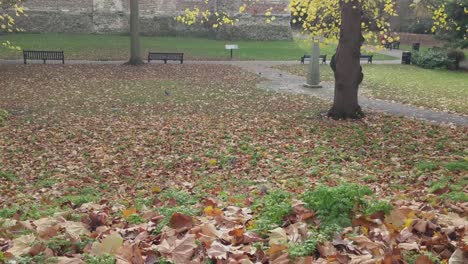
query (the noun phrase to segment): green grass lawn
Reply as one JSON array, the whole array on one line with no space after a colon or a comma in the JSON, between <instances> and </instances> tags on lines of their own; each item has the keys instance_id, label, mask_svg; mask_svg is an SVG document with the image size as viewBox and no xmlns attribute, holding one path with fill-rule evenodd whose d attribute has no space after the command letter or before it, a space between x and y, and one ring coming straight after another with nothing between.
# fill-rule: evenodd
<instances>
[{"instance_id":1,"label":"green grass lawn","mask_svg":"<svg viewBox=\"0 0 468 264\"><path fill-rule=\"evenodd\" d=\"M465 72L455 72L444 70L429 70L420 68L415 66L399 65L364 65L364 79L362 92L366 95L370 97L387 100L394 100L399 102L441 110L468 114L468 105L466 100L468 97L468 74ZM307 66L302 65L286 66L282 65L279 68L300 76L306 76L307 72ZM321 72L322 80L327 81L333 81L333 75L330 67L322 67Z\"/></svg>"},{"instance_id":2,"label":"green grass lawn","mask_svg":"<svg viewBox=\"0 0 468 264\"><path fill-rule=\"evenodd\" d=\"M235 58L243 60L298 60L303 55L310 52L310 44L306 41L301 40L289 41L236 41L216 40L200 38L176 37L142 37L143 57L146 57L147 51L164 52L181 52L185 53L187 59L206 60L224 60L229 58L229 52L224 49L224 45L233 43L239 45L240 50L235 51ZM113 60L126 60L129 56L129 37L116 35L76 35L54 34L16 34L5 37L5 40L9 40L23 49L38 50L63 50L67 59ZM0 48L0 58L5 59L17 59L21 58L21 53ZM329 46L323 46L321 53L330 56L334 53L335 47L331 45ZM396 58L376 53L375 59L387 60Z\"/></svg>"}]
</instances>

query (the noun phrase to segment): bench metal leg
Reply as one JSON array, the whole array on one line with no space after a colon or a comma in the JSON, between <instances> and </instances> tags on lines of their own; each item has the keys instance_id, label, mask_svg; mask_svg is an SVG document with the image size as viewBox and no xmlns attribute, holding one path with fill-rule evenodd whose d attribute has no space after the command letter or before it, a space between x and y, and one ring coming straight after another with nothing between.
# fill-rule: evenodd
<instances>
[{"instance_id":1,"label":"bench metal leg","mask_svg":"<svg viewBox=\"0 0 468 264\"><path fill-rule=\"evenodd\" d=\"M164 60L164 63L167 64L167 60Z\"/></svg>"},{"instance_id":2,"label":"bench metal leg","mask_svg":"<svg viewBox=\"0 0 468 264\"><path fill-rule=\"evenodd\" d=\"M183 60L181 60L181 64L183 64Z\"/></svg>"},{"instance_id":3,"label":"bench metal leg","mask_svg":"<svg viewBox=\"0 0 468 264\"><path fill-rule=\"evenodd\" d=\"M43 59L43 64L46 64L46 59Z\"/></svg>"}]
</instances>

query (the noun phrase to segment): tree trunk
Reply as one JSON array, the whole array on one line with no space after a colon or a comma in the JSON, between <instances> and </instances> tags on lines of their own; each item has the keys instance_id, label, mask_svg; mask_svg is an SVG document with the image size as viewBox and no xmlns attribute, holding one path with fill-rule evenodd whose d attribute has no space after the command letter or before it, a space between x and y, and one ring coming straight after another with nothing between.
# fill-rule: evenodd
<instances>
[{"instance_id":1,"label":"tree trunk","mask_svg":"<svg viewBox=\"0 0 468 264\"><path fill-rule=\"evenodd\" d=\"M363 117L363 113L358 103L358 88L363 79L362 69L360 65L360 49L364 41L361 29L362 5L356 0L351 0L347 2L344 0L340 0L340 6L342 19L340 29L340 38L336 53L333 57L331 65L334 71L335 81L335 87L334 102L332 108L328 111L328 116L334 119L358 119Z\"/></svg>"},{"instance_id":2,"label":"tree trunk","mask_svg":"<svg viewBox=\"0 0 468 264\"><path fill-rule=\"evenodd\" d=\"M144 64L142 59L141 56L140 35L139 30L139 5L138 0L130 0L130 31L131 39L130 37L131 47L131 55L130 59L127 63L127 64L132 65L140 65Z\"/></svg>"}]
</instances>

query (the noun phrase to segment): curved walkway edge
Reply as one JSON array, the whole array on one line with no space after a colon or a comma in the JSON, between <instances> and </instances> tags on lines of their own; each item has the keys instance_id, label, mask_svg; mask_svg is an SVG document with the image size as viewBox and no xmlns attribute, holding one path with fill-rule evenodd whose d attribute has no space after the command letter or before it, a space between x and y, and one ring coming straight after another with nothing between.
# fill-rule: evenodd
<instances>
[{"instance_id":1,"label":"curved walkway edge","mask_svg":"<svg viewBox=\"0 0 468 264\"><path fill-rule=\"evenodd\" d=\"M183 63L194 64L216 64L231 65L239 67L249 72L260 75L267 80L260 83L258 87L263 89L280 92L285 92L311 95L326 100L332 101L334 94L334 84L330 82L322 82L323 88L313 89L302 87L306 79L280 70L272 68L271 66L289 64L297 64L299 61L187 61ZM449 124L468 127L468 116L437 111L389 101L373 99L360 95L359 98L360 103L364 110L367 110L386 113L393 115L406 117L420 119L440 124ZM70 60L66 64L97 64L101 65L110 64L122 64L126 61L98 61L76 60ZM0 64L22 64L23 60L0 60ZM376 61L375 64L398 64L402 62L396 60L394 61Z\"/></svg>"},{"instance_id":2,"label":"curved walkway edge","mask_svg":"<svg viewBox=\"0 0 468 264\"><path fill-rule=\"evenodd\" d=\"M233 62L232 64L240 67L247 71L259 74L268 80L259 84L260 88L274 91L295 93L300 94L306 94L320 98L325 100L332 101L334 96L334 83L330 82L322 82L322 88L306 88L303 86L305 82L305 78L290 74L270 67L277 65L286 64L279 62ZM461 126L468 126L468 117L466 116L417 107L400 103L370 98L360 95L359 98L360 104L364 110L368 110L386 113L393 115L424 120L440 124L456 125Z\"/></svg>"}]
</instances>

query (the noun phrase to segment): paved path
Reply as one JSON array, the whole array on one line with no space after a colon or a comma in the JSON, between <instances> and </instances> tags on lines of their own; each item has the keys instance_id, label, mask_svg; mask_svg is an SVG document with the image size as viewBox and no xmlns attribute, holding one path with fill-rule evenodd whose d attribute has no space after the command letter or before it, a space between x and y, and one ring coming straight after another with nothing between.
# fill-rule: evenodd
<instances>
[{"instance_id":1,"label":"paved path","mask_svg":"<svg viewBox=\"0 0 468 264\"><path fill-rule=\"evenodd\" d=\"M322 82L323 88L317 89L313 89L302 87L305 82L305 78L290 74L270 67L277 65L292 64L291 62L278 62L256 61L249 62L241 61L235 62L217 62L219 63L235 65L244 69L250 72L255 73L269 80L259 84L260 88L274 91L301 94L308 94L326 100L333 101L334 91L334 84L331 82ZM368 98L361 95L359 97L360 105L365 109L378 112L382 112L394 115L426 120L437 123L453 124L463 126L468 126L468 117L460 115L416 107L399 103L382 100Z\"/></svg>"},{"instance_id":2,"label":"paved path","mask_svg":"<svg viewBox=\"0 0 468 264\"><path fill-rule=\"evenodd\" d=\"M323 88L319 89L312 89L303 87L305 78L290 74L270 67L277 65L291 65L298 64L298 61L187 61L183 63L194 64L213 64L234 65L252 73L259 74L268 80L259 84L260 88L272 91L311 95L326 100L333 100L334 92L334 84L331 82L322 82ZM468 126L468 117L460 115L420 108L395 102L381 100L368 98L361 95L359 97L360 104L364 110L368 110L387 113L394 115L407 117L421 119L437 123L453 124L463 126ZM65 62L68 64L122 64L126 61L95 61L73 60ZM19 64L24 63L20 60L0 60L0 64ZM400 64L401 60L391 60L389 61L375 61L375 64Z\"/></svg>"}]
</instances>

